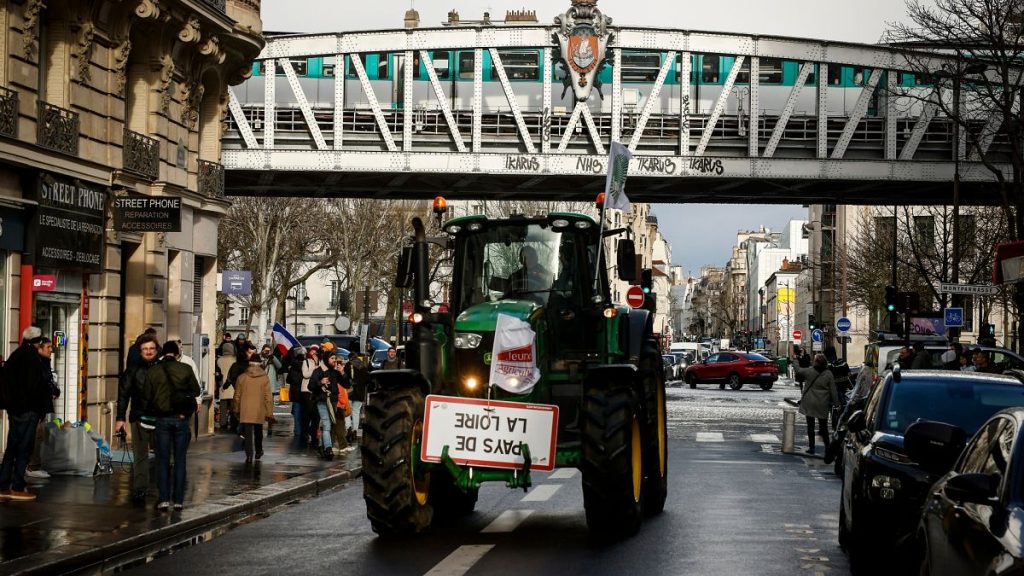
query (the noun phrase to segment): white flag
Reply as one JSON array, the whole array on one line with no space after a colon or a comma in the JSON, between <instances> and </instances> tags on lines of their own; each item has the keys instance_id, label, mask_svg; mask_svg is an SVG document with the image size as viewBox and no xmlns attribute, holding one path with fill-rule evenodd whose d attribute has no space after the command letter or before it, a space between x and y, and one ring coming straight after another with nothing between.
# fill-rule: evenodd
<instances>
[{"instance_id":1,"label":"white flag","mask_svg":"<svg viewBox=\"0 0 1024 576\"><path fill-rule=\"evenodd\" d=\"M491 360L490 382L513 394L527 394L534 388L540 377L540 372L536 365L535 340L535 333L527 322L506 314L498 314Z\"/></svg>"},{"instance_id":2,"label":"white flag","mask_svg":"<svg viewBox=\"0 0 1024 576\"><path fill-rule=\"evenodd\" d=\"M625 186L629 165L632 155L628 148L619 142L612 142L610 147L606 185L606 198L605 202L606 208L624 210L628 210L631 205L625 191Z\"/></svg>"}]
</instances>

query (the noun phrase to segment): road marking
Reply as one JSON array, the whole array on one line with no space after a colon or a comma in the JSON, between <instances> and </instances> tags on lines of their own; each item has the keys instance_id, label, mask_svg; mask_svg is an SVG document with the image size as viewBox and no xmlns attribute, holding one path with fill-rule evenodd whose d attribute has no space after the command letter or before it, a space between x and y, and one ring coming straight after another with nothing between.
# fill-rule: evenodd
<instances>
[{"instance_id":1,"label":"road marking","mask_svg":"<svg viewBox=\"0 0 1024 576\"><path fill-rule=\"evenodd\" d=\"M545 484L536 487L520 500L523 502L540 502L549 500L559 489L562 485Z\"/></svg>"},{"instance_id":2,"label":"road marking","mask_svg":"<svg viewBox=\"0 0 1024 576\"><path fill-rule=\"evenodd\" d=\"M481 531L481 533L505 533L512 532L535 511L528 509L515 509L513 510L507 510Z\"/></svg>"},{"instance_id":3,"label":"road marking","mask_svg":"<svg viewBox=\"0 0 1024 576\"><path fill-rule=\"evenodd\" d=\"M578 471L577 469L573 468L561 468L556 470L548 476L548 479L570 479L574 477Z\"/></svg>"},{"instance_id":4,"label":"road marking","mask_svg":"<svg viewBox=\"0 0 1024 576\"><path fill-rule=\"evenodd\" d=\"M751 434L750 438L753 442L762 443L781 443L777 436L773 434Z\"/></svg>"},{"instance_id":5,"label":"road marking","mask_svg":"<svg viewBox=\"0 0 1024 576\"><path fill-rule=\"evenodd\" d=\"M462 546L457 549L426 573L426 576L461 576L465 574L488 552L495 546L490 544L488 545L466 545Z\"/></svg>"},{"instance_id":6,"label":"road marking","mask_svg":"<svg viewBox=\"0 0 1024 576\"><path fill-rule=\"evenodd\" d=\"M696 442L724 442L724 438L722 433L718 432L698 432L696 436Z\"/></svg>"}]
</instances>

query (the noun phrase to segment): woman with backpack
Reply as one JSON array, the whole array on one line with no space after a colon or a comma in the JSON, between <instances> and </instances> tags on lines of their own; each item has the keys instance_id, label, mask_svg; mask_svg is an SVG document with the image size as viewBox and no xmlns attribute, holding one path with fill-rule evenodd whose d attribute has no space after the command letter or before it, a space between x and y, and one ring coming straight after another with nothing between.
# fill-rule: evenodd
<instances>
[{"instance_id":1,"label":"woman with backpack","mask_svg":"<svg viewBox=\"0 0 1024 576\"><path fill-rule=\"evenodd\" d=\"M817 420L818 430L823 442L824 446L829 447L829 436L828 419L832 408L839 404L834 377L829 369L826 357L822 354L816 354L813 361L812 367L799 369L803 380L802 394L799 403L799 410L806 418L808 433L808 448L805 453L812 455L815 453L815 420Z\"/></svg>"}]
</instances>

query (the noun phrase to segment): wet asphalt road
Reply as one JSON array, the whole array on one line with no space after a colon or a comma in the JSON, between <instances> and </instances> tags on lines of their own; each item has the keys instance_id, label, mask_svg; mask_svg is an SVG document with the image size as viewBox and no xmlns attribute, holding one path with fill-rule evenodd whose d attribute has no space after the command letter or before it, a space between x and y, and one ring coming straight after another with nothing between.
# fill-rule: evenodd
<instances>
[{"instance_id":1,"label":"wet asphalt road","mask_svg":"<svg viewBox=\"0 0 1024 576\"><path fill-rule=\"evenodd\" d=\"M736 392L702 384L697 390L675 387L669 389L670 451L670 494L664 513L646 522L637 536L615 544L595 544L587 538L579 473L571 469L535 475L535 485L528 494L493 484L483 487L475 514L406 542L386 542L375 537L366 518L359 481L321 497L288 507L260 521L245 525L211 542L179 551L130 572L149 574L317 574L333 572L355 575L403 574L500 575L516 572L544 575L644 574L705 575L717 574L794 575L849 574L848 563L836 543L839 482L820 459L780 454L783 398L798 398L797 389L782 382L768 393L752 386ZM802 451L805 433L798 427L797 444Z\"/></svg>"}]
</instances>

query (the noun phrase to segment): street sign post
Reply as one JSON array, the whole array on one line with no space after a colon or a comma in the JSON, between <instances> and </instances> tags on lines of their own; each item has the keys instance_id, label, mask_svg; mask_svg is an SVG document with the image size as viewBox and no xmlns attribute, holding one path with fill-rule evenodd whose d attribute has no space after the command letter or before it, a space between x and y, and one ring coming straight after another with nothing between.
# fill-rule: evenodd
<instances>
[{"instance_id":1,"label":"street sign post","mask_svg":"<svg viewBox=\"0 0 1024 576\"><path fill-rule=\"evenodd\" d=\"M998 294L998 287L991 285L978 285L952 284L944 283L940 285L940 293L963 295L987 295L989 296Z\"/></svg>"},{"instance_id":2,"label":"street sign post","mask_svg":"<svg viewBox=\"0 0 1024 576\"><path fill-rule=\"evenodd\" d=\"M224 271L222 274L222 281L221 292L228 295L247 295L251 294L252 278L251 271Z\"/></svg>"},{"instance_id":3,"label":"street sign post","mask_svg":"<svg viewBox=\"0 0 1024 576\"><path fill-rule=\"evenodd\" d=\"M844 333L849 331L852 325L851 321L847 317L843 317L838 319L836 323L836 327L839 332Z\"/></svg>"},{"instance_id":4,"label":"street sign post","mask_svg":"<svg viewBox=\"0 0 1024 576\"><path fill-rule=\"evenodd\" d=\"M964 325L964 314L963 308L946 308L944 311L944 323L947 328L962 328Z\"/></svg>"},{"instance_id":5,"label":"street sign post","mask_svg":"<svg viewBox=\"0 0 1024 576\"><path fill-rule=\"evenodd\" d=\"M627 303L633 308L636 309L640 308L644 305L645 299L645 295L642 288L639 286L631 286L628 290L626 296Z\"/></svg>"}]
</instances>

